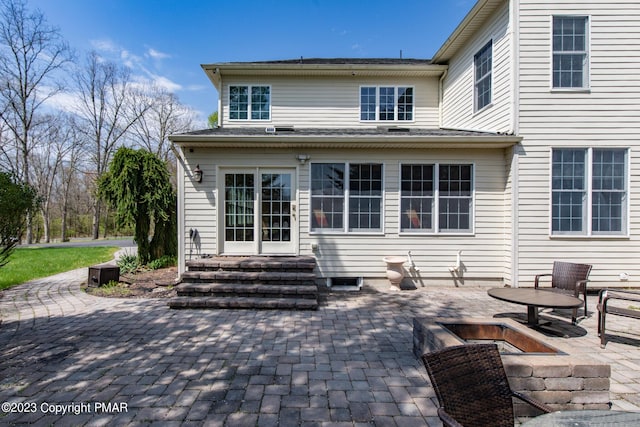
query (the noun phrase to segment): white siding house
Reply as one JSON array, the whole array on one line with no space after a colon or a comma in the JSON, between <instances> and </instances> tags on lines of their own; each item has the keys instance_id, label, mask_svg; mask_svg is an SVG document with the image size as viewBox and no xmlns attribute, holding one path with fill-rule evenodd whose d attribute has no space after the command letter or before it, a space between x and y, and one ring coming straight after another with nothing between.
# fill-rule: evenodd
<instances>
[{"instance_id":1,"label":"white siding house","mask_svg":"<svg viewBox=\"0 0 640 427\"><path fill-rule=\"evenodd\" d=\"M431 60L397 59L304 59L285 61L203 64L203 68L219 92L219 127L170 137L181 153L178 164L180 268L182 273L188 260L207 255L314 255L319 277L365 277L365 281L384 279L384 256L410 254L417 268L407 268L409 278L417 287L443 284L530 286L536 273L550 272L552 262L559 259L593 264L592 283L603 286L628 285L640 282L640 268L636 263L640 222L634 214L640 188L636 143L640 116L640 5L631 1L596 2L480 0ZM461 250L461 272L450 272ZM202 170L202 181L195 180L195 169Z\"/></svg>"}]
</instances>

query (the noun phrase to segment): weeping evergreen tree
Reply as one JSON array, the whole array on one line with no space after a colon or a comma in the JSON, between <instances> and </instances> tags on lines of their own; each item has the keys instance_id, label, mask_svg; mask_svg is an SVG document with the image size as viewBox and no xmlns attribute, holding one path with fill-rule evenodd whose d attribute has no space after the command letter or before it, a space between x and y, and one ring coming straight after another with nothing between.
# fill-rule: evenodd
<instances>
[{"instance_id":1,"label":"weeping evergreen tree","mask_svg":"<svg viewBox=\"0 0 640 427\"><path fill-rule=\"evenodd\" d=\"M153 259L177 255L177 233L176 208L177 198L170 181L170 175L165 163L152 153L142 149L136 150L124 147L118 149L109 165L109 168L99 181L99 195L116 211L116 222L119 227L132 226L135 230L135 240L138 247L138 257L141 264L146 264Z\"/></svg>"},{"instance_id":2,"label":"weeping evergreen tree","mask_svg":"<svg viewBox=\"0 0 640 427\"><path fill-rule=\"evenodd\" d=\"M16 246L19 242L26 227L26 219L28 214L35 212L39 201L35 189L28 185L20 182L12 175L4 172L0 172L0 268L9 262L9 258Z\"/></svg>"}]
</instances>

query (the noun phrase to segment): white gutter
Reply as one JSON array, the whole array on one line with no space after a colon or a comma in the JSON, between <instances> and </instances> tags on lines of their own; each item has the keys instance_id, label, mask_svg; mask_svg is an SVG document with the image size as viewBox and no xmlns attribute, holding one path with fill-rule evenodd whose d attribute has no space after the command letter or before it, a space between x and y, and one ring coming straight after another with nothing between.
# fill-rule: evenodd
<instances>
[{"instance_id":1,"label":"white gutter","mask_svg":"<svg viewBox=\"0 0 640 427\"><path fill-rule=\"evenodd\" d=\"M223 106L224 104L222 99L224 91L223 88L223 81L222 76L218 70L218 75L220 88L218 90L218 127L222 127L223 125L223 114L224 116Z\"/></svg>"},{"instance_id":2,"label":"white gutter","mask_svg":"<svg viewBox=\"0 0 640 427\"><path fill-rule=\"evenodd\" d=\"M461 136L386 136L360 135L356 136L324 135L294 136L277 134L268 136L256 135L171 135L170 140L184 148L197 147L220 148L357 148L378 149L401 148L507 148L520 142L521 138L517 136L507 135Z\"/></svg>"}]
</instances>

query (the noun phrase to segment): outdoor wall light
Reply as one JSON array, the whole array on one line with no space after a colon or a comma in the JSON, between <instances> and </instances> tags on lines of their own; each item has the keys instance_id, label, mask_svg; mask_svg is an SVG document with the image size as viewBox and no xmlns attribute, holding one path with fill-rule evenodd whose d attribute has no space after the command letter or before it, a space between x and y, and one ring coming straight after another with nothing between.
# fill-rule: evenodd
<instances>
[{"instance_id":1,"label":"outdoor wall light","mask_svg":"<svg viewBox=\"0 0 640 427\"><path fill-rule=\"evenodd\" d=\"M299 161L301 165L304 165L310 158L310 156L305 154L298 154L296 157L298 161Z\"/></svg>"},{"instance_id":2,"label":"outdoor wall light","mask_svg":"<svg viewBox=\"0 0 640 427\"><path fill-rule=\"evenodd\" d=\"M199 165L196 165L195 169L193 171L193 178L196 182L201 183L202 181L203 176L203 172L199 167Z\"/></svg>"}]
</instances>

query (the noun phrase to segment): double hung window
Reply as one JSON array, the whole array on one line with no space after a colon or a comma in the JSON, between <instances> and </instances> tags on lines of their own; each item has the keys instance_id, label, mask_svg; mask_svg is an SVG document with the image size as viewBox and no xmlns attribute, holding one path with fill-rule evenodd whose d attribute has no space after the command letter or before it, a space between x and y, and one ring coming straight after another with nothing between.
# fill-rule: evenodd
<instances>
[{"instance_id":1,"label":"double hung window","mask_svg":"<svg viewBox=\"0 0 640 427\"><path fill-rule=\"evenodd\" d=\"M271 107L270 90L270 86L229 86L229 116L230 120L270 120Z\"/></svg>"},{"instance_id":2,"label":"double hung window","mask_svg":"<svg viewBox=\"0 0 640 427\"><path fill-rule=\"evenodd\" d=\"M436 231L440 233L465 233L472 232L473 226L473 166L469 164L403 164L401 168L400 221L400 232L432 232Z\"/></svg>"},{"instance_id":3,"label":"double hung window","mask_svg":"<svg viewBox=\"0 0 640 427\"><path fill-rule=\"evenodd\" d=\"M369 232L382 230L382 164L354 163L349 164L339 163L312 163L311 168L311 231Z\"/></svg>"},{"instance_id":4,"label":"double hung window","mask_svg":"<svg viewBox=\"0 0 640 427\"><path fill-rule=\"evenodd\" d=\"M628 202L627 175L628 177L627 149L603 149L599 148L583 149L567 148L565 149L552 149L552 186L551 229L552 235L626 235L628 227L627 210Z\"/></svg>"},{"instance_id":5,"label":"double hung window","mask_svg":"<svg viewBox=\"0 0 640 427\"><path fill-rule=\"evenodd\" d=\"M552 45L553 54L552 87L560 89L584 89L588 88L589 55L588 48L588 17L564 16L553 16L553 24Z\"/></svg>"},{"instance_id":6,"label":"double hung window","mask_svg":"<svg viewBox=\"0 0 640 427\"><path fill-rule=\"evenodd\" d=\"M363 121L414 121L414 87L392 86L364 86L360 88L360 119Z\"/></svg>"},{"instance_id":7,"label":"double hung window","mask_svg":"<svg viewBox=\"0 0 640 427\"><path fill-rule=\"evenodd\" d=\"M475 111L479 111L491 104L492 100L492 41L490 41L474 56L475 84L474 88L475 106Z\"/></svg>"}]
</instances>

